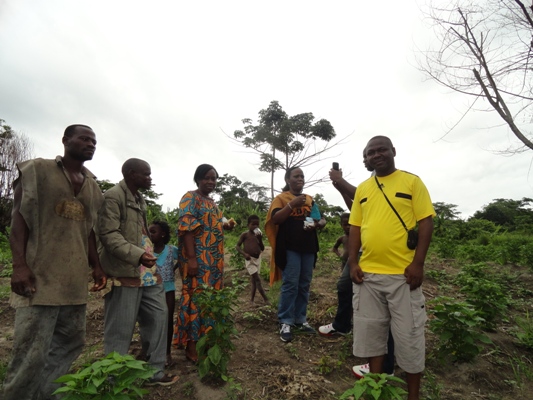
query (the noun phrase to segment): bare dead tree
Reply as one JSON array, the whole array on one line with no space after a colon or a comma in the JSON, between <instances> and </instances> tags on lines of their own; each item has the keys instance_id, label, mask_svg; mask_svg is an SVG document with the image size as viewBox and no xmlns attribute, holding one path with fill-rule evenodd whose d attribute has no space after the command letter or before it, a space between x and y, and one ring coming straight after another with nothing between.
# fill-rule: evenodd
<instances>
[{"instance_id":1,"label":"bare dead tree","mask_svg":"<svg viewBox=\"0 0 533 400\"><path fill-rule=\"evenodd\" d=\"M0 231L4 232L6 227L10 225L10 218L13 196L13 183L19 174L16 166L18 162L32 158L33 150L33 146L28 137L23 134L13 131L9 125L6 125L4 120L0 119Z\"/></svg>"},{"instance_id":2,"label":"bare dead tree","mask_svg":"<svg viewBox=\"0 0 533 400\"><path fill-rule=\"evenodd\" d=\"M473 100L465 113L473 110L496 111L513 133L522 142L520 146L507 149L503 152L516 153L533 148L533 84L532 80L533 22L533 6L525 6L521 0L490 0L480 1L458 0L443 8L440 2L431 2L425 13L435 31L438 48L421 51L418 61L418 66L429 78L454 91L470 96Z\"/></svg>"}]
</instances>

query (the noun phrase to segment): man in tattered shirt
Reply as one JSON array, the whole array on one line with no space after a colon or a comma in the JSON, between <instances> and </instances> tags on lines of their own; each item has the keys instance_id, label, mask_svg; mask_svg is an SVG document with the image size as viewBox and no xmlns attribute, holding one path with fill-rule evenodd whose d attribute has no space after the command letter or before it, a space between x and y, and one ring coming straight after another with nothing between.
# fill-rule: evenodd
<instances>
[{"instance_id":1,"label":"man in tattered shirt","mask_svg":"<svg viewBox=\"0 0 533 400\"><path fill-rule=\"evenodd\" d=\"M64 156L54 160L36 159L18 163L19 176L14 185L14 203L11 227L10 242L13 258L12 292L10 302L16 310L13 351L4 382L4 400L49 399L58 385L52 382L69 371L71 364L81 352L85 341L86 306L88 295L88 281L89 265L93 268L94 287L90 290L100 290L106 286L106 278L99 261L93 229L103 197L92 173L83 166L84 162L92 159L96 145L95 133L90 127L83 125L73 125L66 128L63 138Z\"/></svg>"}]
</instances>

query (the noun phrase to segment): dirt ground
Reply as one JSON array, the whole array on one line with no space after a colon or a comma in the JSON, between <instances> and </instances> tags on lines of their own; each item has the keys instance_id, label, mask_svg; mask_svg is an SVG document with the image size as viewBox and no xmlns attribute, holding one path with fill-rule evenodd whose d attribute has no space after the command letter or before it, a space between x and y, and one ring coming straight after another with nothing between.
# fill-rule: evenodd
<instances>
[{"instance_id":1,"label":"dirt ground","mask_svg":"<svg viewBox=\"0 0 533 400\"><path fill-rule=\"evenodd\" d=\"M283 343L279 339L275 308L263 304L261 297L257 293L255 306L249 302L249 285L240 295L235 317L239 334L234 340L237 349L232 355L228 373L243 390L237 391L229 384L201 382L198 377L197 368L185 359L183 350L173 349L173 355L178 364L168 371L182 376L178 384L170 387L152 389L144 398L149 400L166 399L216 400L221 399L311 399L316 400L337 398L355 383L350 367L366 361L354 357L351 352L352 336L328 338L318 336L298 336L290 343ZM509 360L519 357L524 363L523 367L533 371L533 353L518 346L509 326L499 327L494 333L488 333L495 345L488 345L473 363L441 365L431 354L436 338L427 330L427 369L423 384L423 398L432 400L479 399L498 400L518 400L533 399L533 381L516 371L518 366ZM336 310L336 281L340 272L338 263L325 260L319 263L315 271L308 315L309 323L315 327L331 322ZM103 300L97 295L91 295L87 316L87 341L85 350L75 364L74 368L102 356L103 320ZM7 362L12 345L14 312L8 305L7 300L1 300L0 305L0 362ZM436 281L427 277L423 287L427 300L439 295L452 293L440 293ZM453 273L454 268L451 264L428 261L427 269L441 270ZM225 280L230 281L232 276L249 279L245 270L234 271L228 267ZM521 278L525 289L533 292L533 277L525 271ZM136 335L132 344L132 352L136 353L141 348ZM405 380L404 372L397 366L395 375ZM531 309L531 297L528 304Z\"/></svg>"}]
</instances>

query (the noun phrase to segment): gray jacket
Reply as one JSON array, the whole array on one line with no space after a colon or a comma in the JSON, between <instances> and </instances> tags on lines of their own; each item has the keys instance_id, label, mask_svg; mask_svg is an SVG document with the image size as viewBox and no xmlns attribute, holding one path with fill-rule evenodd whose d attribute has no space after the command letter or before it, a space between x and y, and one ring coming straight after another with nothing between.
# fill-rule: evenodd
<instances>
[{"instance_id":1,"label":"gray jacket","mask_svg":"<svg viewBox=\"0 0 533 400\"><path fill-rule=\"evenodd\" d=\"M146 220L146 203L139 193L139 203L128 188L124 180L104 193L104 202L99 211L97 232L101 243L99 250L101 264L107 275L114 277L140 277L139 270L140 259L145 251L141 246L143 225L147 233Z\"/></svg>"}]
</instances>

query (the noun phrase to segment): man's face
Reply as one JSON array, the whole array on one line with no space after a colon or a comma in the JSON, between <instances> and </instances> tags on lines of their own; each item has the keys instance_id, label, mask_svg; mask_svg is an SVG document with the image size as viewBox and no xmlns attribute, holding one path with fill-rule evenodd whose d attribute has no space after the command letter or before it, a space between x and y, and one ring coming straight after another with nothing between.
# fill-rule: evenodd
<instances>
[{"instance_id":1,"label":"man's face","mask_svg":"<svg viewBox=\"0 0 533 400\"><path fill-rule=\"evenodd\" d=\"M65 154L76 160L83 161L92 160L97 144L95 133L89 128L77 126L72 137L63 136L63 143L65 147Z\"/></svg>"},{"instance_id":2,"label":"man's face","mask_svg":"<svg viewBox=\"0 0 533 400\"><path fill-rule=\"evenodd\" d=\"M132 181L135 186L140 189L150 189L152 184L151 173L151 169L149 164L145 163L140 163L135 170L131 171L132 177Z\"/></svg>"},{"instance_id":3,"label":"man's face","mask_svg":"<svg viewBox=\"0 0 533 400\"><path fill-rule=\"evenodd\" d=\"M365 153L370 167L374 168L378 176L385 176L395 171L395 165L394 158L396 154L395 150L390 141L385 138L374 138L368 142Z\"/></svg>"}]
</instances>

